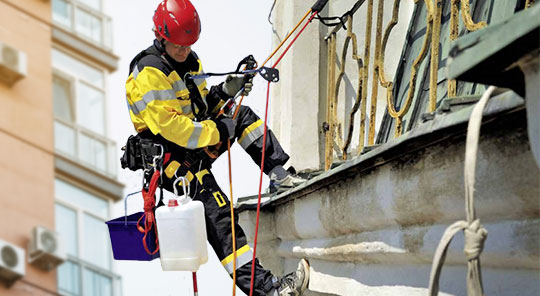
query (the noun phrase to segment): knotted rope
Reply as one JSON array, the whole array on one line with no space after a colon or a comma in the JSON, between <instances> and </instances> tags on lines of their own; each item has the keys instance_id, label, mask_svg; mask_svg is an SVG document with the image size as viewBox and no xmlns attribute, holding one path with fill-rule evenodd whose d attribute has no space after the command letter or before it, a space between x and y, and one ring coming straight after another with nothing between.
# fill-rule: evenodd
<instances>
[{"instance_id":1,"label":"knotted rope","mask_svg":"<svg viewBox=\"0 0 540 296\"><path fill-rule=\"evenodd\" d=\"M464 172L466 211L466 216L467 222L462 220L454 223L446 229L435 253L430 276L429 293L430 296L437 296L439 289L439 278L446 255L448 247L455 234L462 230L464 231L465 241L464 251L468 261L467 290L469 296L483 296L483 290L480 263L479 257L483 249L485 239L487 238L487 231L480 223L480 219L475 219L474 198L474 192L475 172L479 137L482 118L484 108L496 87L490 86L483 95L479 102L474 107L469 121L466 141L465 164Z\"/></svg>"}]
</instances>

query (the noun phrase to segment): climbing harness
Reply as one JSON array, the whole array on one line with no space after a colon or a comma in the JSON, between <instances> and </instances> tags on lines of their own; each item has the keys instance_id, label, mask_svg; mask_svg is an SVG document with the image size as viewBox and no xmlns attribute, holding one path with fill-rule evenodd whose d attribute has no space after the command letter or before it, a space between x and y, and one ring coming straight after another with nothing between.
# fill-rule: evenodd
<instances>
[{"instance_id":1,"label":"climbing harness","mask_svg":"<svg viewBox=\"0 0 540 296\"><path fill-rule=\"evenodd\" d=\"M199 78L196 76L192 76L189 72L184 75L184 82L189 92L189 98L191 102L192 111L194 114L197 121L201 121L207 118L208 105L205 100L203 100L202 96L194 80Z\"/></svg>"}]
</instances>

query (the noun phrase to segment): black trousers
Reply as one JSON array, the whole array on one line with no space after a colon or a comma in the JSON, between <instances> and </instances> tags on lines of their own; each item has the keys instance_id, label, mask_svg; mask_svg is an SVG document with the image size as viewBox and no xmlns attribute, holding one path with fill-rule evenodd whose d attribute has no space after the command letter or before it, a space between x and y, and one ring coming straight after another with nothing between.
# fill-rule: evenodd
<instances>
[{"instance_id":1,"label":"black trousers","mask_svg":"<svg viewBox=\"0 0 540 296\"><path fill-rule=\"evenodd\" d=\"M191 166L186 176L189 182L190 196L195 200L199 200L204 204L206 220L206 227L208 240L224 267L232 277L233 267L233 253L231 219L230 202L226 194L221 190L208 166L200 164L200 165ZM235 137L232 142L237 141L251 157L260 168L263 144L262 133L264 126L261 120L249 107L241 106L239 111L235 133ZM237 256L236 273L237 277L236 284L243 292L249 295L250 287L252 259L253 254L247 240L244 232L238 223L238 215L234 213ZM163 189L173 192L174 182L178 176L174 176L184 160L185 150L162 138L157 141L164 145L166 150L169 154L169 158L164 165ZM270 130L267 135L264 172L268 174L276 165L283 165L289 158L273 134ZM270 271L264 269L256 258L255 263L254 295L263 296L274 287L272 281L273 276ZM219 153L226 152L226 143L220 148ZM177 183L177 192L182 192L181 183Z\"/></svg>"}]
</instances>

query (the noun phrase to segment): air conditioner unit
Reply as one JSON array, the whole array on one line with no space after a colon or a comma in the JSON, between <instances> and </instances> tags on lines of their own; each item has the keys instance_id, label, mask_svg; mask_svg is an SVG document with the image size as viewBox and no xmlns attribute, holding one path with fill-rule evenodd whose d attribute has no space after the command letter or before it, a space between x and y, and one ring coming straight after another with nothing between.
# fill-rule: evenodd
<instances>
[{"instance_id":1,"label":"air conditioner unit","mask_svg":"<svg viewBox=\"0 0 540 296\"><path fill-rule=\"evenodd\" d=\"M27 75L27 59L25 53L10 46L4 43L0 42L0 81L10 86L19 80Z\"/></svg>"},{"instance_id":2,"label":"air conditioner unit","mask_svg":"<svg viewBox=\"0 0 540 296\"><path fill-rule=\"evenodd\" d=\"M33 230L28 249L29 257L29 263L43 270L51 270L55 268L66 260L66 255L62 247L57 233L41 226L36 226Z\"/></svg>"},{"instance_id":3,"label":"air conditioner unit","mask_svg":"<svg viewBox=\"0 0 540 296\"><path fill-rule=\"evenodd\" d=\"M7 287L11 286L14 282L25 275L25 251L21 248L7 242L0 240L0 279Z\"/></svg>"}]
</instances>

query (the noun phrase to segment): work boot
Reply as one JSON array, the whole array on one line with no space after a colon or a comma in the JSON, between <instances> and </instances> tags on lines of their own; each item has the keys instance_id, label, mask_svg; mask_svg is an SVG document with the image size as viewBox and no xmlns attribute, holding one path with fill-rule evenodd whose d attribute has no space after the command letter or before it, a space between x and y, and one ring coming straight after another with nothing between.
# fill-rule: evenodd
<instances>
[{"instance_id":1,"label":"work boot","mask_svg":"<svg viewBox=\"0 0 540 296\"><path fill-rule=\"evenodd\" d=\"M289 167L289 169L285 170L280 166L278 166L269 174L270 178L269 193L276 193L278 194L288 190L297 186L307 181L308 180L296 175L296 171L293 167ZM272 172L277 171L277 174Z\"/></svg>"},{"instance_id":2,"label":"work boot","mask_svg":"<svg viewBox=\"0 0 540 296\"><path fill-rule=\"evenodd\" d=\"M279 285L277 289L277 294L280 296L298 296L303 295L304 291L307 289L309 281L309 265L308 260L302 259L299 263L296 271L286 275L278 281Z\"/></svg>"},{"instance_id":3,"label":"work boot","mask_svg":"<svg viewBox=\"0 0 540 296\"><path fill-rule=\"evenodd\" d=\"M302 177L295 175L290 174L281 179L270 179L270 182L269 187L270 193L281 193L297 186L307 181L307 180L302 178Z\"/></svg>"}]
</instances>

